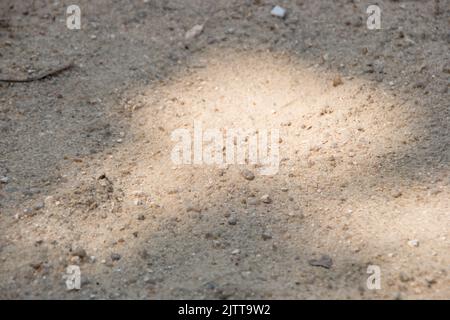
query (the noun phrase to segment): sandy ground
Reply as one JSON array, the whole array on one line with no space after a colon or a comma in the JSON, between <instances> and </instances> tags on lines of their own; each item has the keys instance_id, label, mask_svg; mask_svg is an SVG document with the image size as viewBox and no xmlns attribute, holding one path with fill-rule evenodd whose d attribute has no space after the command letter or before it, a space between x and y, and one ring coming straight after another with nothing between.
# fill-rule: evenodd
<instances>
[{"instance_id":1,"label":"sandy ground","mask_svg":"<svg viewBox=\"0 0 450 320\"><path fill-rule=\"evenodd\" d=\"M0 2L0 78L30 76L74 60L75 67L41 80L24 83L0 83L0 297L6 299L129 299L239 299L450 299L450 227L450 88L450 1L378 1L382 11L382 30L367 30L366 23L368 1L207 1L193 0L105 1L76 1L82 12L82 30L67 30L65 22L66 1L5 1ZM238 128L280 131L280 166L277 175L260 175L256 165L175 165L170 157L174 144L170 133L179 128L192 129L196 120L206 129ZM67 291L64 276L68 265L79 265L82 275L81 290ZM381 290L369 290L366 284L370 264L381 267ZM288 9L285 20L269 15L275 3ZM189 40L184 34L196 24L204 24L202 33ZM250 181L241 172L250 170L256 176Z\"/></svg>"}]
</instances>

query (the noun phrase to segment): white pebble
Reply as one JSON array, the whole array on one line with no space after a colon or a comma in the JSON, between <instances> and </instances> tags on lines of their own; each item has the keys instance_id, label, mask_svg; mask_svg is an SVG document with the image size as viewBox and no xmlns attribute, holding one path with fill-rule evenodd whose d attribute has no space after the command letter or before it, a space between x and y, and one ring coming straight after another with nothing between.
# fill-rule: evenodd
<instances>
[{"instance_id":1,"label":"white pebble","mask_svg":"<svg viewBox=\"0 0 450 320\"><path fill-rule=\"evenodd\" d=\"M271 14L274 16L281 18L284 18L286 14L286 9L283 8L277 5L271 10Z\"/></svg>"},{"instance_id":2,"label":"white pebble","mask_svg":"<svg viewBox=\"0 0 450 320\"><path fill-rule=\"evenodd\" d=\"M185 37L187 39L191 39L195 37L196 37L202 33L203 29L203 25L196 25L186 32Z\"/></svg>"},{"instance_id":3,"label":"white pebble","mask_svg":"<svg viewBox=\"0 0 450 320\"><path fill-rule=\"evenodd\" d=\"M412 247L418 247L419 245L419 241L415 239L408 241L408 245Z\"/></svg>"}]
</instances>

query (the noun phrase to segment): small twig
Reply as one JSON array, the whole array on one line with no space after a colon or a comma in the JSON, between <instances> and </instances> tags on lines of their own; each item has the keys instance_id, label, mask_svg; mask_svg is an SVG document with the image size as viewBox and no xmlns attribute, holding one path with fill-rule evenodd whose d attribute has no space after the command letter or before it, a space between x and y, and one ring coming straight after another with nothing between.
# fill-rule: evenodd
<instances>
[{"instance_id":1,"label":"small twig","mask_svg":"<svg viewBox=\"0 0 450 320\"><path fill-rule=\"evenodd\" d=\"M0 76L0 82L30 82L44 79L45 78L52 75L55 75L65 70L70 68L74 65L72 61L68 63L60 66L56 68L49 71L45 71L38 74L34 76L25 78L4 78Z\"/></svg>"}]
</instances>

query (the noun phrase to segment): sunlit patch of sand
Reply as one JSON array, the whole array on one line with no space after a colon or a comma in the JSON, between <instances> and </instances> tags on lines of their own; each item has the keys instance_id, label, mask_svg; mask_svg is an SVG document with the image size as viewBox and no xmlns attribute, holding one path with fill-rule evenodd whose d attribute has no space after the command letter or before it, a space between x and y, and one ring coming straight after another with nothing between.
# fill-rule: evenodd
<instances>
[{"instance_id":1,"label":"sunlit patch of sand","mask_svg":"<svg viewBox=\"0 0 450 320\"><path fill-rule=\"evenodd\" d=\"M388 261L387 254L403 251L408 236L445 235L448 230L448 221L443 220L448 202L444 199L436 213L424 220L420 214L411 214L413 199L421 194L421 181L395 174L398 170L389 163L391 156L409 152L416 142L416 123L410 119L413 111L420 120L420 113L403 100L361 79L342 76L343 85L333 86L333 79L337 74L323 71L320 67L287 55L252 52L220 52L212 50L192 61L194 67L183 70L163 82L129 92L132 117L131 130L110 154L100 155L95 166L88 166L85 181L93 183L101 171L114 182L114 196L88 214L79 211L69 214L50 201L46 215L33 220L34 227L22 222L21 248L31 250L37 231L43 237L55 237L64 243L78 243L100 260L107 259L110 251L120 251L124 257L121 267L125 272L137 272L129 285L141 287L137 278L147 267L167 277L164 286L172 288L182 284L194 290L199 282L224 278L250 288L261 289L261 296L292 297L296 289L283 287L290 277L297 277L308 284L314 295L337 297L358 295L358 285L364 283L365 265L374 261L394 269L407 261ZM281 136L280 152L281 156L280 170L275 176L257 176L254 181L246 181L239 173L240 166L230 165L225 169L213 166L174 166L170 157L174 142L170 140L171 132L179 128L192 129L193 121L200 121L205 129L243 128L248 129L279 129ZM320 271L307 269L307 258L318 252L326 252L334 257L336 268L331 276ZM84 271L97 277L112 288L122 280L113 276L103 264L85 265ZM230 274L229 251L237 247L247 253L246 260ZM333 284L335 290L312 290L314 276ZM268 193L273 201L270 205L249 203L248 198L258 198ZM139 258L144 249L157 258L149 267ZM241 278L241 272L255 271L268 282L261 286L257 277ZM228 214L238 215L239 223L233 230L226 227ZM219 232L220 248L204 236L209 232ZM260 235L263 229L270 229L274 239L270 242L260 240ZM407 202L392 195L400 189ZM138 214L145 214L145 221L137 221ZM68 184L62 188L63 192L71 192ZM169 297L169 292L165 291L158 296ZM409 257L417 263L422 257ZM422 212L431 213L425 204ZM275 253L272 244L282 249ZM295 255L302 261L298 268ZM263 256L269 263L261 262Z\"/></svg>"}]
</instances>

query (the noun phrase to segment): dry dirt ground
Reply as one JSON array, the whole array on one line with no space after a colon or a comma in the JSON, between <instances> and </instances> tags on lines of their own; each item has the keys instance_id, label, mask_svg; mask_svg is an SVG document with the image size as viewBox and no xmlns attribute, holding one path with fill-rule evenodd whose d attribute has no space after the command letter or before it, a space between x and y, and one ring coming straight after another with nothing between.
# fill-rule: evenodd
<instances>
[{"instance_id":1,"label":"dry dirt ground","mask_svg":"<svg viewBox=\"0 0 450 320\"><path fill-rule=\"evenodd\" d=\"M367 30L366 23L368 1L249 1L152 0L144 1L23 1L3 0L0 4L0 78L31 76L73 60L75 67L41 80L24 83L0 82L0 297L6 299L129 299L191 298L196 299L324 299L429 299L450 299L450 215L450 79L450 1L380 1L382 30ZM170 135L177 127L192 130L194 119L207 128L279 129L281 163L277 175L261 176L254 165L175 165L170 157L174 143ZM66 6L75 3L81 7L82 30L68 30L65 20ZM64 276L68 265L80 265L82 284L80 290L67 291ZM366 285L368 265L381 267L381 290L369 290ZM288 9L285 20L269 15L275 3ZM204 24L203 32L190 40L184 36L195 24ZM241 172L244 168L256 174L254 180L246 180Z\"/></svg>"}]
</instances>

